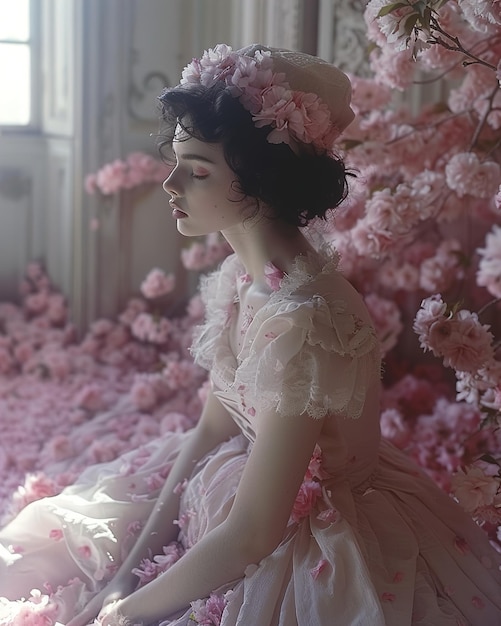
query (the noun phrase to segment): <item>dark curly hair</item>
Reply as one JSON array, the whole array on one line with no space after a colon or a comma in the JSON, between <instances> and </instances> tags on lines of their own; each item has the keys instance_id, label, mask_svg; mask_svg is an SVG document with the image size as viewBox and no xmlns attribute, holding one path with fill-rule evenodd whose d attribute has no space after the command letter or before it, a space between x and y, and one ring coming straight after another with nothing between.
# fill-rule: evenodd
<instances>
[{"instance_id":1,"label":"dark curly hair","mask_svg":"<svg viewBox=\"0 0 501 626\"><path fill-rule=\"evenodd\" d=\"M226 161L236 175L239 189L245 197L253 197L271 208L275 217L295 226L306 226L310 220L318 217L324 219L328 210L336 207L347 195L347 173L342 160L330 154L315 154L306 150L297 155L287 144L272 144L267 141L270 127L256 128L248 111L224 88L224 84L216 82L210 87L192 84L164 90L160 97L163 126L159 139L159 149L164 159L171 162L173 158L172 145L177 124L181 125L188 135L204 142L222 144Z\"/></svg>"}]
</instances>

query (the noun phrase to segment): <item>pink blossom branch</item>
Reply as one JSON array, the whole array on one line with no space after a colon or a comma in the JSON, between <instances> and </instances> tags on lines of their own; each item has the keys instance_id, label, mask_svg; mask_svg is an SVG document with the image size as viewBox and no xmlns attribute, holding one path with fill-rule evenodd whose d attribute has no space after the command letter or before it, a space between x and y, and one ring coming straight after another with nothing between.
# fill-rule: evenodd
<instances>
[{"instance_id":1,"label":"pink blossom branch","mask_svg":"<svg viewBox=\"0 0 501 626\"><path fill-rule=\"evenodd\" d=\"M497 68L493 65L471 53L470 51L466 50L457 37L451 35L442 29L436 18L431 17L430 24L435 30L448 39L453 42L454 45L450 45L441 38L433 35L432 38L428 40L428 43L440 45L448 50L460 52L469 58L473 60L473 63L481 64L495 71Z\"/></svg>"},{"instance_id":2,"label":"pink blossom branch","mask_svg":"<svg viewBox=\"0 0 501 626\"><path fill-rule=\"evenodd\" d=\"M482 116L477 126L473 135L472 140L470 144L469 151L472 151L477 142L480 135L487 121L488 117L492 111L492 107L493 101L500 87L496 84L495 88L492 90L487 99L489 104Z\"/></svg>"}]
</instances>

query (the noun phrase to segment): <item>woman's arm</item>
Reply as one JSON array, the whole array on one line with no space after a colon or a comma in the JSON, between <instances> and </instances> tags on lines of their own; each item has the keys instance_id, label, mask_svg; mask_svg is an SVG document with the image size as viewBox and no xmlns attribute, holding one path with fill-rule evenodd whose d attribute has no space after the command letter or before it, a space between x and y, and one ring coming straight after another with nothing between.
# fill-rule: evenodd
<instances>
[{"instance_id":1,"label":"woman's arm","mask_svg":"<svg viewBox=\"0 0 501 626\"><path fill-rule=\"evenodd\" d=\"M211 531L170 568L156 579L129 596L118 607L122 614L131 620L147 624L170 615L188 606L191 601L206 597L217 588L241 577L249 564L258 562L273 551L281 541L296 497L321 429L323 420L315 420L306 415L288 419L274 413L263 417L259 431L244 470L232 508L226 521Z\"/></svg>"},{"instance_id":2,"label":"woman's arm","mask_svg":"<svg viewBox=\"0 0 501 626\"><path fill-rule=\"evenodd\" d=\"M220 443L240 433L232 418L213 394L209 393L202 415L196 427L192 430L171 469L153 510L132 549L109 584L94 598L88 604L83 611L69 622L68 626L82 626L92 620L99 612L104 605L121 600L130 594L136 588L138 580L131 570L139 565L142 559L161 553L163 547L178 537L179 529L173 522L178 517L180 496L175 493L175 487L191 474L197 462Z\"/></svg>"},{"instance_id":3,"label":"woman's arm","mask_svg":"<svg viewBox=\"0 0 501 626\"><path fill-rule=\"evenodd\" d=\"M131 574L131 570L139 565L142 559L161 553L163 547L178 537L179 529L174 523L178 516L180 495L176 494L176 486L191 475L196 464L209 452L222 442L241 433L231 417L211 391L209 395L200 419L196 427L192 430L171 469L153 510L138 538L134 546L121 566L118 575L125 575L134 579L134 587L137 583L137 578Z\"/></svg>"}]
</instances>

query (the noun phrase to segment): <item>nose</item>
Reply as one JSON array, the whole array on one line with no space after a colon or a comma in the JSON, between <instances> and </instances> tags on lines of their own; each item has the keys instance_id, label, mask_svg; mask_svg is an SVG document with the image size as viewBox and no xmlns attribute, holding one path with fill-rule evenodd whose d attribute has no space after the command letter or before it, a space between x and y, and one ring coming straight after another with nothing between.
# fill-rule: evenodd
<instances>
[{"instance_id":1,"label":"nose","mask_svg":"<svg viewBox=\"0 0 501 626\"><path fill-rule=\"evenodd\" d=\"M175 167L170 173L163 183L163 190L173 197L182 195L182 191L178 182L175 175L177 168Z\"/></svg>"}]
</instances>

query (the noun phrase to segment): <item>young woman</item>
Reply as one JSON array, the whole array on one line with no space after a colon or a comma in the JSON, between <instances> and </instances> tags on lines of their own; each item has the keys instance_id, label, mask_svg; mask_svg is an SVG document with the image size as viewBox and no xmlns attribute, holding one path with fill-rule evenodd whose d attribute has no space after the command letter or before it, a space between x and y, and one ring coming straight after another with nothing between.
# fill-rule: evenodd
<instances>
[{"instance_id":1,"label":"young woman","mask_svg":"<svg viewBox=\"0 0 501 626\"><path fill-rule=\"evenodd\" d=\"M100 613L99 624L186 625L196 623L250 626L407 626L501 625L501 560L481 530L401 453L379 438L380 349L363 300L338 271L335 252L314 249L300 229L341 202L346 192L346 172L333 151L335 138L352 121L349 80L337 68L311 56L256 45L236 52L221 44L185 68L181 84L160 96L166 127L163 146L176 163L164 185L179 232L190 237L220 231L235 251L204 284L207 319L194 338L193 357L210 371L212 388L198 425L190 433L168 435L141 453L89 470L61 495L28 505L0 534L0 595L13 600L27 595L33 587L49 589L60 604L59 620L70 626L84 626ZM172 560L170 568L140 587L136 570L143 559L162 554ZM148 477L171 468L162 488L152 491Z\"/></svg>"}]
</instances>

